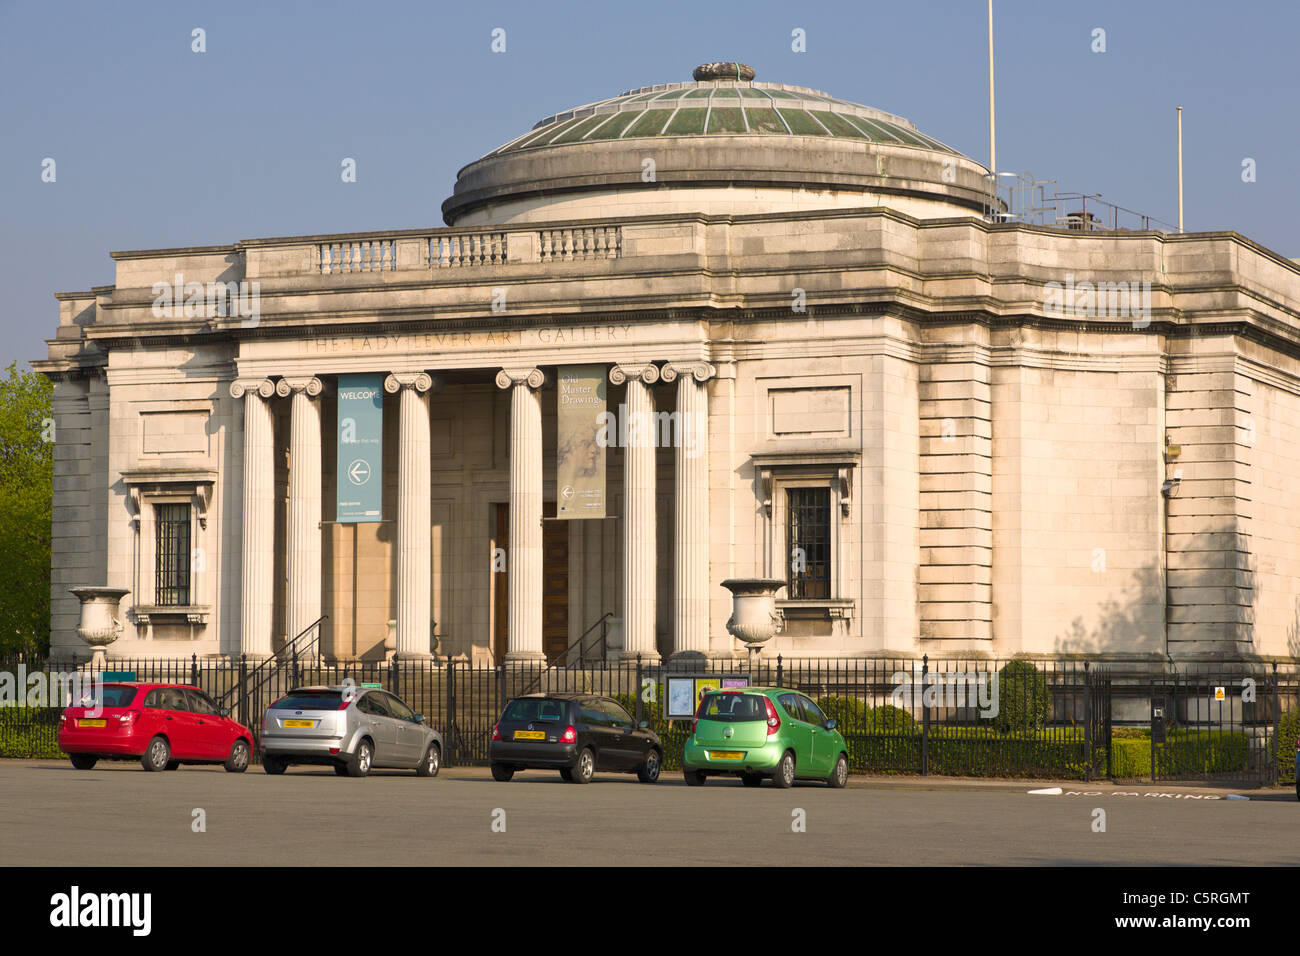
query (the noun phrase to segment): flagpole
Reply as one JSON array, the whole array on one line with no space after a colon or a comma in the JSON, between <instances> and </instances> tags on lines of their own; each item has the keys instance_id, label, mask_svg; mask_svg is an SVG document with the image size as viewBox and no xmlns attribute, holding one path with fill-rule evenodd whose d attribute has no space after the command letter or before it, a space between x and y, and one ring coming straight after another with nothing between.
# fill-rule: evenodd
<instances>
[{"instance_id":1,"label":"flagpole","mask_svg":"<svg viewBox=\"0 0 1300 956\"><path fill-rule=\"evenodd\" d=\"M1177 145L1178 167L1178 222L1179 234L1184 231L1183 181L1182 128L1182 106L1177 108L1177 131L1178 141Z\"/></svg>"},{"instance_id":2,"label":"flagpole","mask_svg":"<svg viewBox=\"0 0 1300 956\"><path fill-rule=\"evenodd\" d=\"M993 0L988 0L988 51L989 73L989 137L990 159L990 173L996 174L995 118L994 89L993 34Z\"/></svg>"}]
</instances>

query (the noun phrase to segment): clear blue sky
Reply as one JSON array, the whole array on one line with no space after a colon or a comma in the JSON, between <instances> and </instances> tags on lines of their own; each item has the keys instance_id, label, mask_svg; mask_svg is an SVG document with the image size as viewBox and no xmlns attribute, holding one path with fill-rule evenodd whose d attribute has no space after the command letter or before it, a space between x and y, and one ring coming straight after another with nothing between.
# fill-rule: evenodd
<instances>
[{"instance_id":1,"label":"clear blue sky","mask_svg":"<svg viewBox=\"0 0 1300 956\"><path fill-rule=\"evenodd\" d=\"M5 294L0 320L0 362L41 358L58 322L54 293L113 283L111 250L216 244L256 237L441 226L440 208L460 167L517 135L545 115L642 85L687 80L697 62L733 58L755 65L758 80L806 85L908 117L924 131L987 164L985 0L707 3L371 2L0 2L0 272ZM1176 221L1175 105L1184 106L1186 228L1235 230L1287 256L1300 256L1300 136L1297 55L1300 5L1276 2L995 0L1000 168L1023 170L1169 221ZM340 182L342 157L358 160L358 182ZM207 53L191 53L191 30L206 30ZM791 52L791 30L806 30L807 52ZM491 31L506 29L506 53L491 52ZM57 183L40 181L45 157L57 162ZM1245 156L1257 161L1257 182L1240 180ZM1107 53L1091 52L1092 30L1105 29Z\"/></svg>"}]
</instances>

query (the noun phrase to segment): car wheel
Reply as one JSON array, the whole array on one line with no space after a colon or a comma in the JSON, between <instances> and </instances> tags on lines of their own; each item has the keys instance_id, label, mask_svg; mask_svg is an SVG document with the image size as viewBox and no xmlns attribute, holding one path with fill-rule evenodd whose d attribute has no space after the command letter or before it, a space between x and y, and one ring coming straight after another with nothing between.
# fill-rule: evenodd
<instances>
[{"instance_id":1,"label":"car wheel","mask_svg":"<svg viewBox=\"0 0 1300 956\"><path fill-rule=\"evenodd\" d=\"M98 760L98 756L91 754L69 754L70 760L75 769L82 770L88 770L93 769Z\"/></svg>"},{"instance_id":2,"label":"car wheel","mask_svg":"<svg viewBox=\"0 0 1300 956\"><path fill-rule=\"evenodd\" d=\"M661 755L657 749L651 749L645 762L638 768L637 773L638 780L643 783L655 783L659 778L661 770Z\"/></svg>"},{"instance_id":3,"label":"car wheel","mask_svg":"<svg viewBox=\"0 0 1300 956\"><path fill-rule=\"evenodd\" d=\"M704 773L698 770L687 768L683 768L683 775L685 782L688 786L699 786L703 785L705 778Z\"/></svg>"},{"instance_id":4,"label":"car wheel","mask_svg":"<svg viewBox=\"0 0 1300 956\"><path fill-rule=\"evenodd\" d=\"M492 764L491 769L493 779L499 782L507 782L511 780L515 772L514 768L503 764Z\"/></svg>"},{"instance_id":5,"label":"car wheel","mask_svg":"<svg viewBox=\"0 0 1300 956\"><path fill-rule=\"evenodd\" d=\"M267 754L263 756L262 762L262 766L265 772L270 775L280 775L284 774L288 767L288 763L287 759L281 756Z\"/></svg>"},{"instance_id":6,"label":"car wheel","mask_svg":"<svg viewBox=\"0 0 1300 956\"><path fill-rule=\"evenodd\" d=\"M224 765L225 771L233 773L242 773L247 770L250 758L250 750L248 742L241 738L236 740L232 746L230 753Z\"/></svg>"},{"instance_id":7,"label":"car wheel","mask_svg":"<svg viewBox=\"0 0 1300 956\"><path fill-rule=\"evenodd\" d=\"M422 761L416 771L418 776L423 777L437 777L440 767L440 749L436 743L431 742Z\"/></svg>"},{"instance_id":8,"label":"car wheel","mask_svg":"<svg viewBox=\"0 0 1300 956\"><path fill-rule=\"evenodd\" d=\"M559 773L562 779L566 782L572 782L571 768L563 767L559 769Z\"/></svg>"},{"instance_id":9,"label":"car wheel","mask_svg":"<svg viewBox=\"0 0 1300 956\"><path fill-rule=\"evenodd\" d=\"M753 773L743 773L741 777L743 785L747 787L756 787L760 786L762 782L762 778L761 774Z\"/></svg>"},{"instance_id":10,"label":"car wheel","mask_svg":"<svg viewBox=\"0 0 1300 956\"><path fill-rule=\"evenodd\" d=\"M166 769L170 761L170 748L166 739L160 735L153 738L150 742L141 758L141 763L145 770L152 772L160 772Z\"/></svg>"},{"instance_id":11,"label":"car wheel","mask_svg":"<svg viewBox=\"0 0 1300 956\"><path fill-rule=\"evenodd\" d=\"M370 773L373 757L373 746L368 739L362 739L357 745L355 750L348 760L347 765L347 774L352 777L365 777Z\"/></svg>"},{"instance_id":12,"label":"car wheel","mask_svg":"<svg viewBox=\"0 0 1300 956\"><path fill-rule=\"evenodd\" d=\"M595 761L595 753L589 748L584 748L571 771L571 782L578 784L585 784L590 782L594 773Z\"/></svg>"},{"instance_id":13,"label":"car wheel","mask_svg":"<svg viewBox=\"0 0 1300 956\"><path fill-rule=\"evenodd\" d=\"M795 759L792 752L786 751L783 755L772 778L773 785L778 788L788 788L793 785L795 776Z\"/></svg>"},{"instance_id":14,"label":"car wheel","mask_svg":"<svg viewBox=\"0 0 1300 956\"><path fill-rule=\"evenodd\" d=\"M333 767L335 774L339 776L347 776L348 774L347 766L345 764L335 763Z\"/></svg>"},{"instance_id":15,"label":"car wheel","mask_svg":"<svg viewBox=\"0 0 1300 956\"><path fill-rule=\"evenodd\" d=\"M840 754L837 759L831 774L828 779L828 783L831 788L841 789L846 786L849 773L848 762L845 754Z\"/></svg>"}]
</instances>

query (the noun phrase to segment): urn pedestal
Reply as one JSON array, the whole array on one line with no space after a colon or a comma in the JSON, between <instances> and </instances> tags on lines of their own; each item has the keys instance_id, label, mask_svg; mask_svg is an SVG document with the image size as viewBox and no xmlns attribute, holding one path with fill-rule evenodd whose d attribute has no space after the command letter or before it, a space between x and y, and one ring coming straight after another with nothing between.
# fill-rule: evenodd
<instances>
[{"instance_id":1,"label":"urn pedestal","mask_svg":"<svg viewBox=\"0 0 1300 956\"><path fill-rule=\"evenodd\" d=\"M782 629L784 622L783 616L775 605L776 593L787 585L783 579L769 578L743 578L726 580L720 583L733 594L733 612L726 625L728 632L744 643L748 651L751 662L759 655L763 646Z\"/></svg>"},{"instance_id":2,"label":"urn pedestal","mask_svg":"<svg viewBox=\"0 0 1300 956\"><path fill-rule=\"evenodd\" d=\"M92 669L102 670L106 663L106 648L121 636L124 624L117 617L121 598L130 593L129 589L101 586L82 586L68 589L81 601L81 616L76 632L92 649Z\"/></svg>"}]
</instances>

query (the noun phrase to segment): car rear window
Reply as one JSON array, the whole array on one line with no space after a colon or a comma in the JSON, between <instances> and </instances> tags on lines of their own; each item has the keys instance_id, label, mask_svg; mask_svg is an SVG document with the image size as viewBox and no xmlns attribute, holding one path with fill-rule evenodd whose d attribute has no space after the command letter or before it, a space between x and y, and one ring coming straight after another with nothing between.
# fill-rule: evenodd
<instances>
[{"instance_id":1,"label":"car rear window","mask_svg":"<svg viewBox=\"0 0 1300 956\"><path fill-rule=\"evenodd\" d=\"M763 697L752 694L730 693L709 693L703 699L697 716L704 719L727 722L761 720L766 720L767 715Z\"/></svg>"},{"instance_id":2,"label":"car rear window","mask_svg":"<svg viewBox=\"0 0 1300 956\"><path fill-rule=\"evenodd\" d=\"M567 719L567 701L535 698L514 699L508 704L502 718L505 721L561 721Z\"/></svg>"},{"instance_id":3,"label":"car rear window","mask_svg":"<svg viewBox=\"0 0 1300 956\"><path fill-rule=\"evenodd\" d=\"M342 691L319 691L294 694L287 695L271 705L271 709L316 710L337 710L342 702Z\"/></svg>"},{"instance_id":4,"label":"car rear window","mask_svg":"<svg viewBox=\"0 0 1300 956\"><path fill-rule=\"evenodd\" d=\"M106 708L128 708L136 696L137 688L117 685L105 685L88 691L77 701L77 706L87 707L98 706Z\"/></svg>"}]
</instances>

